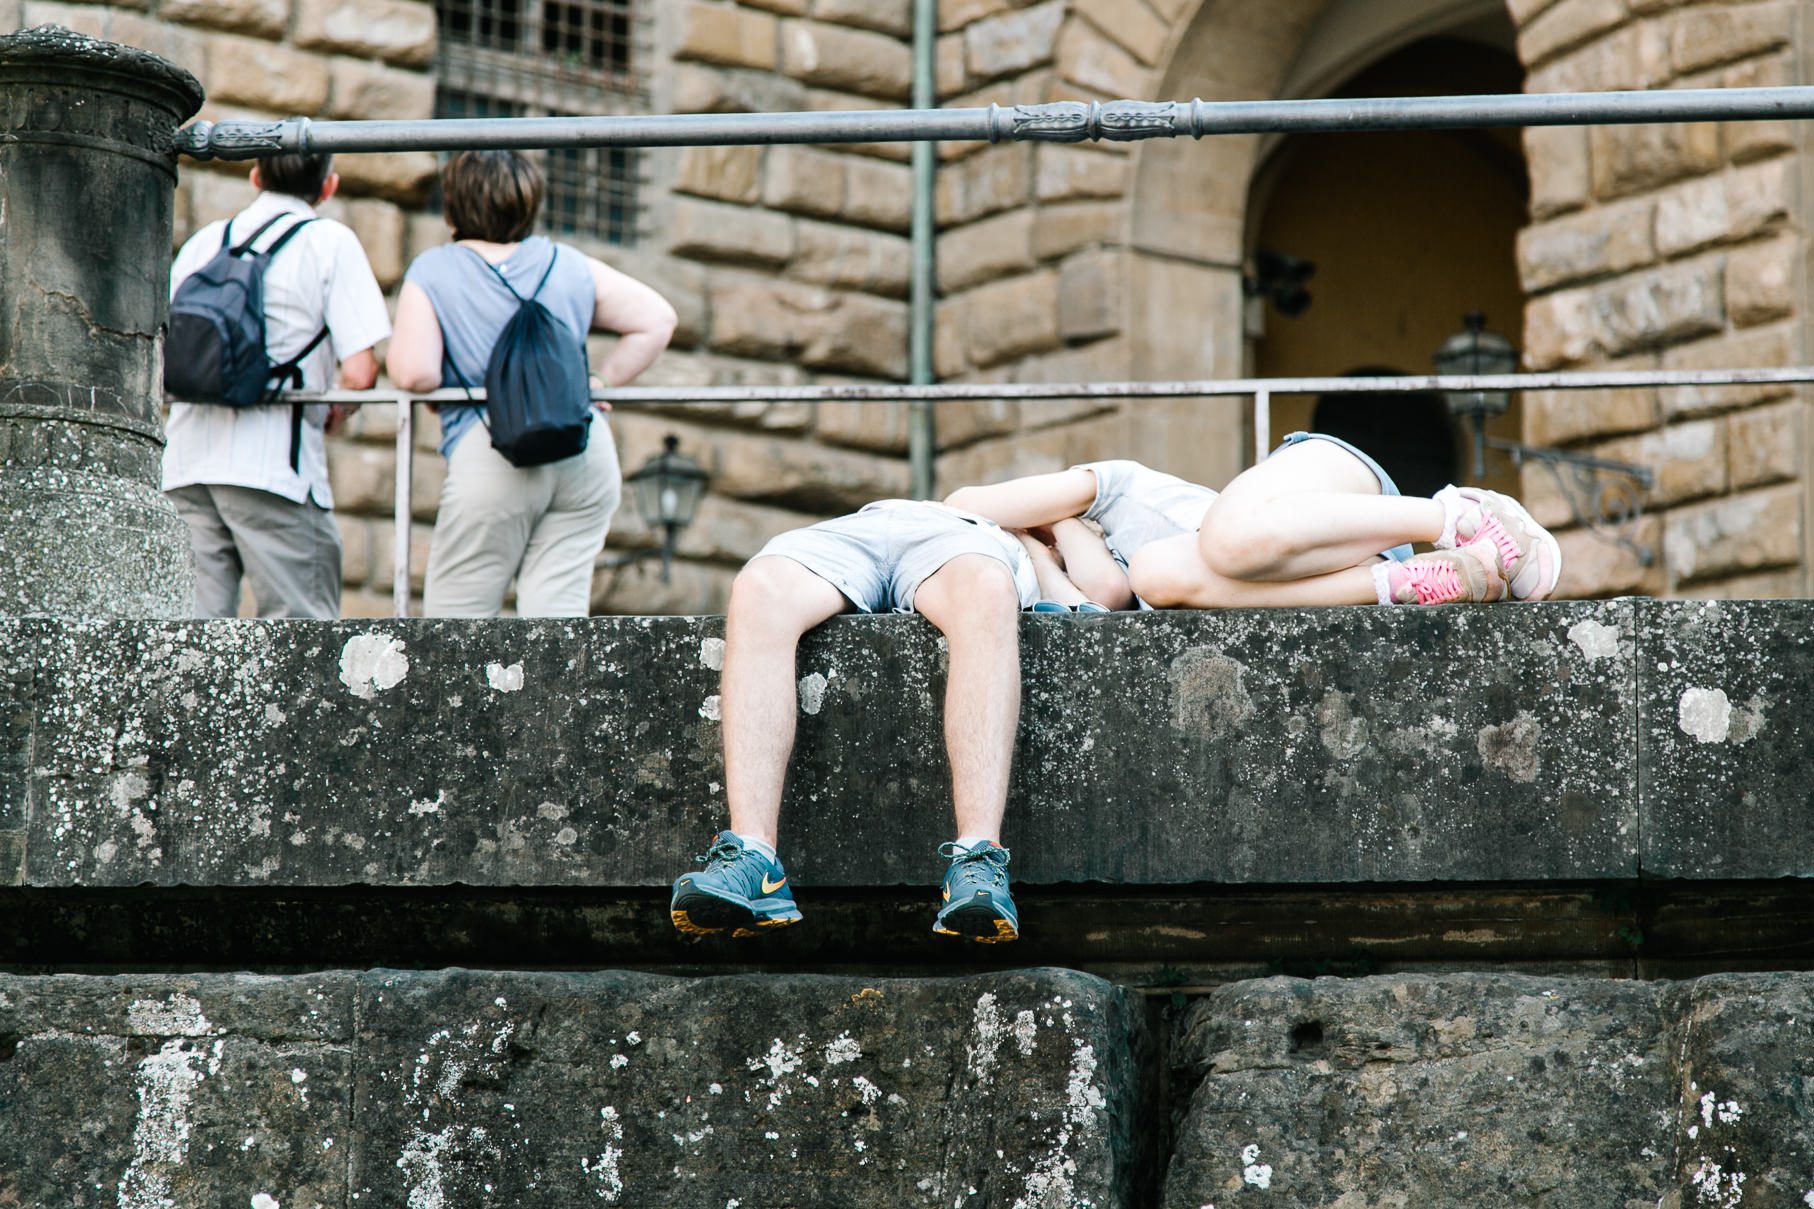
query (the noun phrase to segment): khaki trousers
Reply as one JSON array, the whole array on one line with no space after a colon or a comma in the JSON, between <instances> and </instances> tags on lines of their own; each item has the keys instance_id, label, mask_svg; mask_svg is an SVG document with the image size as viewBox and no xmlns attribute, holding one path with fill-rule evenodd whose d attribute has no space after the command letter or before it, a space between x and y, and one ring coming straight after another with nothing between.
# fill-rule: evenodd
<instances>
[{"instance_id":1,"label":"khaki trousers","mask_svg":"<svg viewBox=\"0 0 1814 1209\"><path fill-rule=\"evenodd\" d=\"M196 574L195 615L202 618L236 617L243 579L250 585L260 618L337 618L340 613L342 545L332 514L311 502L298 503L267 491L237 486L196 484L166 492L189 529Z\"/></svg>"},{"instance_id":2,"label":"khaki trousers","mask_svg":"<svg viewBox=\"0 0 1814 1209\"><path fill-rule=\"evenodd\" d=\"M595 415L586 452L561 461L529 468L517 468L491 447L487 430L477 426L463 435L452 450L430 547L424 596L424 615L435 617L491 617L500 614L510 580L516 579L516 610L519 616L581 617L589 613L592 571L621 496L621 476L612 433L602 416Z\"/></svg>"}]
</instances>

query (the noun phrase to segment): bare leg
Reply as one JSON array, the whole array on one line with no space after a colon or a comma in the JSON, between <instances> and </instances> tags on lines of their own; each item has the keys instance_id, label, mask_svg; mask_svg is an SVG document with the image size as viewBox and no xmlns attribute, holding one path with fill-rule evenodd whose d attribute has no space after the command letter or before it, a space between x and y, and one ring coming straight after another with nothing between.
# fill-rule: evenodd
<instances>
[{"instance_id":1,"label":"bare leg","mask_svg":"<svg viewBox=\"0 0 1814 1209\"><path fill-rule=\"evenodd\" d=\"M801 634L852 606L838 589L790 558L771 556L751 561L735 579L726 621L726 648L722 674L720 704L727 794L733 831L747 838L776 845L781 795L796 730L796 647Z\"/></svg>"},{"instance_id":2,"label":"bare leg","mask_svg":"<svg viewBox=\"0 0 1814 1209\"><path fill-rule=\"evenodd\" d=\"M954 812L958 835L976 835L999 843L1019 714L1020 678L1018 647L1019 596L1004 564L984 554L958 555L921 583L915 595L914 608L945 634L949 651L945 716L945 732L952 775Z\"/></svg>"},{"instance_id":3,"label":"bare leg","mask_svg":"<svg viewBox=\"0 0 1814 1209\"><path fill-rule=\"evenodd\" d=\"M1431 542L1441 535L1444 517L1442 505L1432 499L1381 495L1377 478L1358 458L1328 441L1310 440L1288 447L1236 477L1211 505L1197 536L1202 560L1209 570L1226 579L1271 582L1303 579L1353 569L1389 547L1408 542Z\"/></svg>"},{"instance_id":4,"label":"bare leg","mask_svg":"<svg viewBox=\"0 0 1814 1209\"><path fill-rule=\"evenodd\" d=\"M1377 595L1371 567L1382 560L1376 556L1342 570L1295 579L1270 582L1233 579L1208 569L1198 547L1198 535L1187 534L1152 542L1141 548L1132 560L1129 575L1135 591L1154 607L1227 608L1280 607L1312 607L1376 603Z\"/></svg>"}]
</instances>

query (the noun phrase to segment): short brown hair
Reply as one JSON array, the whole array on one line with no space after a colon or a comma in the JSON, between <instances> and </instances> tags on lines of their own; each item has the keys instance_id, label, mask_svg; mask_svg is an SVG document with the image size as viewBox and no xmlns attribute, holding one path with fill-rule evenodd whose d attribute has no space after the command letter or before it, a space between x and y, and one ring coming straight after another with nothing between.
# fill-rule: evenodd
<instances>
[{"instance_id":1,"label":"short brown hair","mask_svg":"<svg viewBox=\"0 0 1814 1209\"><path fill-rule=\"evenodd\" d=\"M259 170L261 187L268 191L294 196L311 204L319 200L332 166L332 155L306 155L290 153L258 158L256 162Z\"/></svg>"},{"instance_id":2,"label":"short brown hair","mask_svg":"<svg viewBox=\"0 0 1814 1209\"><path fill-rule=\"evenodd\" d=\"M530 233L541 205L545 187L543 174L534 162L513 150L470 150L454 153L442 170L443 212L457 239L476 239L502 243L516 242Z\"/></svg>"}]
</instances>

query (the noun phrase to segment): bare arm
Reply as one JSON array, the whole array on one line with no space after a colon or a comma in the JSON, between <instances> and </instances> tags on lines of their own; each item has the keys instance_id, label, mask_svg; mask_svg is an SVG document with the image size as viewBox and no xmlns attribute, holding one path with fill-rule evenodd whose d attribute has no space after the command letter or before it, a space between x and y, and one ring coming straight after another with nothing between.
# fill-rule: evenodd
<instances>
[{"instance_id":1,"label":"bare arm","mask_svg":"<svg viewBox=\"0 0 1814 1209\"><path fill-rule=\"evenodd\" d=\"M1133 608L1136 602L1127 576L1115 559L1101 535L1087 523L1075 518L1068 518L1052 524L1052 532L1068 578L1091 600L1117 610Z\"/></svg>"},{"instance_id":2,"label":"bare arm","mask_svg":"<svg viewBox=\"0 0 1814 1209\"><path fill-rule=\"evenodd\" d=\"M401 290L387 360L389 375L400 390L425 392L437 389L442 385L442 336L432 303L426 293L414 282L405 282Z\"/></svg>"},{"instance_id":3,"label":"bare arm","mask_svg":"<svg viewBox=\"0 0 1814 1209\"><path fill-rule=\"evenodd\" d=\"M621 336L598 373L607 387L626 385L646 370L666 347L679 320L672 306L655 289L588 257L596 288L596 302L592 323L595 329L616 332Z\"/></svg>"},{"instance_id":4,"label":"bare arm","mask_svg":"<svg viewBox=\"0 0 1814 1209\"><path fill-rule=\"evenodd\" d=\"M1068 576L1050 547L1025 532L1015 531L1014 535L1024 547L1035 572L1041 597L1073 607L1087 599L1084 593Z\"/></svg>"},{"instance_id":5,"label":"bare arm","mask_svg":"<svg viewBox=\"0 0 1814 1209\"><path fill-rule=\"evenodd\" d=\"M960 488L947 496L944 503L983 516L1007 528L1021 529L1051 525L1058 521L1082 515L1096 498L1095 473L1082 468L1025 477L991 485Z\"/></svg>"},{"instance_id":6,"label":"bare arm","mask_svg":"<svg viewBox=\"0 0 1814 1209\"><path fill-rule=\"evenodd\" d=\"M374 349L367 348L350 356L339 364L339 387L348 390L370 390L375 383L378 375L378 361Z\"/></svg>"}]
</instances>

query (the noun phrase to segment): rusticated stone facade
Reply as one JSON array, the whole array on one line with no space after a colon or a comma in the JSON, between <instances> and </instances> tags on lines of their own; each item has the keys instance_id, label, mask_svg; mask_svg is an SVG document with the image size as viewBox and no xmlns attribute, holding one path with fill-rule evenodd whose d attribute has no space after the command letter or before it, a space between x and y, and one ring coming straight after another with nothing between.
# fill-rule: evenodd
<instances>
[{"instance_id":1,"label":"rusticated stone facade","mask_svg":"<svg viewBox=\"0 0 1814 1209\"><path fill-rule=\"evenodd\" d=\"M1530 368L1704 369L1802 364L1807 362L1806 131L1788 120L1720 124L1531 129L1524 134L1532 181L1531 224L1520 238L1518 263L1528 292L1524 347ZM1650 563L1578 529L1561 535L1569 565L1563 587L1582 594L1638 593L1729 597L1798 595L1807 590L1805 392L1782 387L1628 391L1593 396L1533 395L1525 399L1527 438L1651 465L1657 476L1647 515L1634 533ZM1515 4L1531 91L1762 86L1800 83L1797 4L1608 4L1562 1ZM1545 522L1566 523L1567 512L1544 471L1527 469L1524 484Z\"/></svg>"},{"instance_id":2,"label":"rusticated stone facade","mask_svg":"<svg viewBox=\"0 0 1814 1209\"><path fill-rule=\"evenodd\" d=\"M936 367L941 379L1003 382L1237 376L1255 367L1256 309L1243 297L1273 145L1248 137L1101 146L943 144L938 162ZM1798 82L1797 6L1778 0L1511 0L1502 13L1458 0L1277 0L1262 10L1231 0L941 0L937 92L945 106L1121 96L1214 99L1322 95L1418 39L1498 37L1535 90L1714 86ZM1521 146L1530 220L1513 253L1527 302L1521 333L1509 314L1493 316L1536 368L1778 366L1807 360L1802 130L1791 122L1529 130ZM907 370L910 178L906 146L660 149L643 155L640 240L591 250L664 290L682 316L674 347L643 381L673 385L903 379ZM1652 465L1659 479L1634 534L1649 564L1577 527L1544 471L1527 469L1524 487L1542 518L1564 529L1568 594L1783 595L1805 589L1807 492L1801 393L1755 390L1609 392L1524 399L1524 436ZM626 471L639 466L671 431L715 476L668 585L646 568L600 568L593 605L604 612L719 610L736 567L775 532L908 488L906 412L892 405L784 403L619 409L614 422ZM427 117L435 105L436 8L419 0L156 0L95 6L60 0L0 0L0 25L52 22L153 49L195 70L211 94L206 116ZM910 0L682 0L642 6L639 67L655 112L851 109L906 105L911 71ZM1252 459L1248 401L958 402L937 410L940 486L1128 455L1217 486ZM374 407L330 451L347 552L348 613L388 612L394 419ZM360 233L385 288L446 229L428 209L432 155L344 157L345 190L328 209ZM240 168L184 164L177 213L178 237L248 200ZM420 416L412 558L419 582L442 471L431 418ZM625 506L605 561L653 539Z\"/></svg>"}]
</instances>

